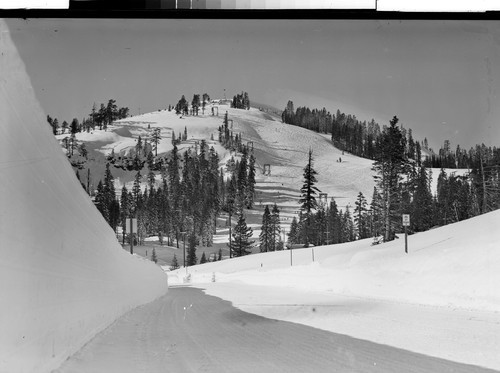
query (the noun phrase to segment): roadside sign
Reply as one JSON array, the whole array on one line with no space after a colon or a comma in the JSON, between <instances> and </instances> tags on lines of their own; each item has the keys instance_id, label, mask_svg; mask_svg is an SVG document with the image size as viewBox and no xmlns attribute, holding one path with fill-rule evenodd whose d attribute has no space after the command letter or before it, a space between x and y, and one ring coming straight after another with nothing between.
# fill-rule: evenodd
<instances>
[{"instance_id":1,"label":"roadside sign","mask_svg":"<svg viewBox=\"0 0 500 373\"><path fill-rule=\"evenodd\" d=\"M137 233L137 220L136 218L130 219L131 218L126 218L126 223L125 225L127 234L128 233ZM132 220L132 226L130 221L130 220Z\"/></svg>"},{"instance_id":2,"label":"roadside sign","mask_svg":"<svg viewBox=\"0 0 500 373\"><path fill-rule=\"evenodd\" d=\"M408 214L403 214L402 217L402 222L403 226L410 226L410 215Z\"/></svg>"}]
</instances>

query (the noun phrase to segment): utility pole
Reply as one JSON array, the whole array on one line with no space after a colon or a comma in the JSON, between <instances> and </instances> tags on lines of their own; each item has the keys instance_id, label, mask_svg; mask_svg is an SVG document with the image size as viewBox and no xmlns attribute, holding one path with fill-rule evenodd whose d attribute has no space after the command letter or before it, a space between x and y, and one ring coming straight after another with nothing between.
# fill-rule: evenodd
<instances>
[{"instance_id":1,"label":"utility pole","mask_svg":"<svg viewBox=\"0 0 500 373\"><path fill-rule=\"evenodd\" d=\"M133 254L133 220L132 218L128 219L130 220L130 254Z\"/></svg>"},{"instance_id":2,"label":"utility pole","mask_svg":"<svg viewBox=\"0 0 500 373\"><path fill-rule=\"evenodd\" d=\"M402 221L405 231L405 253L408 253L408 243L407 236L408 236L407 232L407 228L410 224L410 215L408 214L403 214L402 217Z\"/></svg>"},{"instance_id":3,"label":"utility pole","mask_svg":"<svg viewBox=\"0 0 500 373\"><path fill-rule=\"evenodd\" d=\"M232 258L231 241L231 206L229 209L229 258Z\"/></svg>"},{"instance_id":4,"label":"utility pole","mask_svg":"<svg viewBox=\"0 0 500 373\"><path fill-rule=\"evenodd\" d=\"M405 226L405 253L408 253L408 241L407 226Z\"/></svg>"},{"instance_id":5,"label":"utility pole","mask_svg":"<svg viewBox=\"0 0 500 373\"><path fill-rule=\"evenodd\" d=\"M137 219L135 218L128 218L127 217L125 226L127 227L128 226L129 227L130 237L130 254L133 254L133 234L137 232Z\"/></svg>"},{"instance_id":6,"label":"utility pole","mask_svg":"<svg viewBox=\"0 0 500 373\"><path fill-rule=\"evenodd\" d=\"M183 256L184 266L186 269L186 253L185 246L186 232L184 232L183 247Z\"/></svg>"}]
</instances>

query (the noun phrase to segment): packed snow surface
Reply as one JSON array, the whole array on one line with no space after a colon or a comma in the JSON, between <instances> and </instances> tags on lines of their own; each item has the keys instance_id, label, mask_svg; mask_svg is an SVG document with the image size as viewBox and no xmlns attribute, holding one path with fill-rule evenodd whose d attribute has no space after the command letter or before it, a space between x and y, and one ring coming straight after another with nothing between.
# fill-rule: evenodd
<instances>
[{"instance_id":1,"label":"packed snow surface","mask_svg":"<svg viewBox=\"0 0 500 373\"><path fill-rule=\"evenodd\" d=\"M49 372L56 368L71 354L78 350L97 333L130 309L153 300L167 292L167 278L161 270L151 262L128 254L119 245L112 230L102 217L76 179L75 174L57 142L53 137L42 110L36 99L24 66L12 42L6 25L0 21L0 119L0 310L0 372Z\"/></svg>"},{"instance_id":2,"label":"packed snow surface","mask_svg":"<svg viewBox=\"0 0 500 373\"><path fill-rule=\"evenodd\" d=\"M206 289L207 293L229 300L243 310L274 318L297 322L357 337L455 361L500 369L500 270L500 231L500 211L496 211L478 217L408 237L409 254L404 253L404 235L392 242L371 246L371 240L362 240L344 244L266 253L205 264L169 272L169 284L179 284L187 282Z\"/></svg>"}]
</instances>

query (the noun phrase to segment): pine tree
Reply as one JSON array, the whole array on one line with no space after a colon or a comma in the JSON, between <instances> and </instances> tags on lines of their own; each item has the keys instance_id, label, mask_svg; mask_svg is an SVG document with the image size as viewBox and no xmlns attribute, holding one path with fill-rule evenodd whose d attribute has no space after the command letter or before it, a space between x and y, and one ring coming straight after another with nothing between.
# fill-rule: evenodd
<instances>
[{"instance_id":1,"label":"pine tree","mask_svg":"<svg viewBox=\"0 0 500 373\"><path fill-rule=\"evenodd\" d=\"M188 249L186 261L187 261L187 266L192 266L197 264L196 248L197 244L197 240L194 231L191 231L193 232L189 235L188 242Z\"/></svg>"},{"instance_id":2,"label":"pine tree","mask_svg":"<svg viewBox=\"0 0 500 373\"><path fill-rule=\"evenodd\" d=\"M97 193L96 191L95 201L97 209L99 210L106 221L109 221L109 214L108 205L106 199L106 195L104 190L104 186L102 180L100 180L97 187Z\"/></svg>"},{"instance_id":3,"label":"pine tree","mask_svg":"<svg viewBox=\"0 0 500 373\"><path fill-rule=\"evenodd\" d=\"M202 114L204 115L205 108L207 103L210 101L210 97L207 93L203 93L202 98Z\"/></svg>"},{"instance_id":4,"label":"pine tree","mask_svg":"<svg viewBox=\"0 0 500 373\"><path fill-rule=\"evenodd\" d=\"M241 162L240 160L237 178L237 191L241 196L244 200L245 199L247 188L247 155L245 151L242 155Z\"/></svg>"},{"instance_id":5,"label":"pine tree","mask_svg":"<svg viewBox=\"0 0 500 373\"><path fill-rule=\"evenodd\" d=\"M266 205L265 208L263 215L262 222L261 232L259 237L260 241L260 252L266 252L270 251L272 238L272 233L270 229L270 224L271 216L268 205Z\"/></svg>"},{"instance_id":6,"label":"pine tree","mask_svg":"<svg viewBox=\"0 0 500 373\"><path fill-rule=\"evenodd\" d=\"M329 233L327 239L327 244L336 244L340 243L341 239L341 226L340 217L337 205L334 199L332 198L329 206L327 212L327 230Z\"/></svg>"},{"instance_id":7,"label":"pine tree","mask_svg":"<svg viewBox=\"0 0 500 373\"><path fill-rule=\"evenodd\" d=\"M248 169L247 182L245 194L245 200L246 208L248 209L252 209L254 201L255 191L255 182L256 184L255 175L256 172L255 167L255 157L251 153L249 160Z\"/></svg>"},{"instance_id":8,"label":"pine tree","mask_svg":"<svg viewBox=\"0 0 500 373\"><path fill-rule=\"evenodd\" d=\"M201 257L200 260L200 264L203 264L207 262L207 258L206 257L205 252L203 252Z\"/></svg>"},{"instance_id":9,"label":"pine tree","mask_svg":"<svg viewBox=\"0 0 500 373\"><path fill-rule=\"evenodd\" d=\"M304 169L304 183L301 189L301 198L298 200L301 205L301 211L305 211L306 232L305 239L305 246L308 247L310 240L309 241L310 235L309 231L312 226L311 222L312 218L311 211L317 209L317 202L315 197L316 193L321 191L318 188L314 186L317 181L315 176L317 173L313 168L312 148L311 150L310 148L308 158L308 163Z\"/></svg>"},{"instance_id":10,"label":"pine tree","mask_svg":"<svg viewBox=\"0 0 500 373\"><path fill-rule=\"evenodd\" d=\"M237 223L233 230L232 234L233 238L231 242L230 249L233 257L237 257L246 255L251 253L251 247L254 242L249 240L252 236L253 232L251 228L247 226L245 217L243 213L239 213Z\"/></svg>"},{"instance_id":11,"label":"pine tree","mask_svg":"<svg viewBox=\"0 0 500 373\"><path fill-rule=\"evenodd\" d=\"M324 204L320 204L315 215L315 227L313 228L314 234L314 240L316 243L316 245L324 245L327 240L329 235L328 226L328 222L325 209Z\"/></svg>"},{"instance_id":12,"label":"pine tree","mask_svg":"<svg viewBox=\"0 0 500 373\"><path fill-rule=\"evenodd\" d=\"M269 223L271 236L271 251L276 251L278 246L278 243L281 242L281 236L280 217L279 215L280 211L276 203L275 203L272 210Z\"/></svg>"},{"instance_id":13,"label":"pine tree","mask_svg":"<svg viewBox=\"0 0 500 373\"><path fill-rule=\"evenodd\" d=\"M154 172L150 170L147 176L147 182L150 189L151 192L154 188L156 181L156 176Z\"/></svg>"},{"instance_id":14,"label":"pine tree","mask_svg":"<svg viewBox=\"0 0 500 373\"><path fill-rule=\"evenodd\" d=\"M59 123L57 119L58 118L54 118L52 122L53 132L54 135L57 135L59 131Z\"/></svg>"},{"instance_id":15,"label":"pine tree","mask_svg":"<svg viewBox=\"0 0 500 373\"><path fill-rule=\"evenodd\" d=\"M249 96L247 92L244 93L243 104L243 108L249 110L250 108L250 101Z\"/></svg>"},{"instance_id":16,"label":"pine tree","mask_svg":"<svg viewBox=\"0 0 500 373\"><path fill-rule=\"evenodd\" d=\"M352 220L350 210L348 205L345 212L343 215L341 214L342 235L341 242L350 242L355 240L355 238L354 225Z\"/></svg>"},{"instance_id":17,"label":"pine tree","mask_svg":"<svg viewBox=\"0 0 500 373\"><path fill-rule=\"evenodd\" d=\"M158 146L161 139L161 129L159 128L155 128L153 131L151 138L151 144L155 145L153 147L155 151L155 156L159 155L158 154Z\"/></svg>"},{"instance_id":18,"label":"pine tree","mask_svg":"<svg viewBox=\"0 0 500 373\"><path fill-rule=\"evenodd\" d=\"M80 155L86 159L87 159L88 153L88 151L87 151L85 143L82 142L78 151L79 151Z\"/></svg>"},{"instance_id":19,"label":"pine tree","mask_svg":"<svg viewBox=\"0 0 500 373\"><path fill-rule=\"evenodd\" d=\"M194 94L193 99L191 104L193 109L194 114L197 115L198 115L199 109L200 104L201 106L200 99L200 94Z\"/></svg>"},{"instance_id":20,"label":"pine tree","mask_svg":"<svg viewBox=\"0 0 500 373\"><path fill-rule=\"evenodd\" d=\"M366 207L367 203L366 199L362 193L363 192L359 192L357 199L355 203L354 215L354 219L357 229L359 238L362 239L367 238L369 234L367 227L367 216L366 218L367 209Z\"/></svg>"},{"instance_id":21,"label":"pine tree","mask_svg":"<svg viewBox=\"0 0 500 373\"><path fill-rule=\"evenodd\" d=\"M382 199L375 186L372 197L372 201L370 206L371 226L371 237L377 237L383 234L383 212Z\"/></svg>"},{"instance_id":22,"label":"pine tree","mask_svg":"<svg viewBox=\"0 0 500 373\"><path fill-rule=\"evenodd\" d=\"M237 189L236 182L234 177L231 177L227 186L227 190L225 194L226 198L226 211L230 212L234 211L235 203L236 199Z\"/></svg>"},{"instance_id":23,"label":"pine tree","mask_svg":"<svg viewBox=\"0 0 500 373\"><path fill-rule=\"evenodd\" d=\"M79 128L79 123L77 118L74 118L72 121L70 126L71 134L75 134L80 131Z\"/></svg>"},{"instance_id":24,"label":"pine tree","mask_svg":"<svg viewBox=\"0 0 500 373\"><path fill-rule=\"evenodd\" d=\"M418 232L426 231L432 227L433 223L432 194L430 188L430 180L425 167L420 167L419 177L416 182L416 189L413 198L411 212L411 227L413 231Z\"/></svg>"},{"instance_id":25,"label":"pine tree","mask_svg":"<svg viewBox=\"0 0 500 373\"><path fill-rule=\"evenodd\" d=\"M170 267L171 272L172 271L177 269L180 268L176 255L174 254Z\"/></svg>"},{"instance_id":26,"label":"pine tree","mask_svg":"<svg viewBox=\"0 0 500 373\"><path fill-rule=\"evenodd\" d=\"M291 223L290 227L290 231L288 234L288 241L291 245L299 243L299 239L298 236L299 232L298 231L299 229L297 220L295 216L294 216Z\"/></svg>"},{"instance_id":27,"label":"pine tree","mask_svg":"<svg viewBox=\"0 0 500 373\"><path fill-rule=\"evenodd\" d=\"M141 190L140 185L142 178L140 171L138 171L135 177L133 186L132 191L133 196L135 204L136 204L137 207L137 204L141 194Z\"/></svg>"},{"instance_id":28,"label":"pine tree","mask_svg":"<svg viewBox=\"0 0 500 373\"><path fill-rule=\"evenodd\" d=\"M399 208L398 203L401 199L400 193L401 189L402 175L406 172L407 162L405 151L405 139L400 129L397 125L399 119L395 116L390 122L390 126L385 128L381 136L377 157L373 165L372 169L376 174L374 177L377 185L382 194L383 208L383 215L384 241L394 240L396 227L400 224Z\"/></svg>"}]
</instances>

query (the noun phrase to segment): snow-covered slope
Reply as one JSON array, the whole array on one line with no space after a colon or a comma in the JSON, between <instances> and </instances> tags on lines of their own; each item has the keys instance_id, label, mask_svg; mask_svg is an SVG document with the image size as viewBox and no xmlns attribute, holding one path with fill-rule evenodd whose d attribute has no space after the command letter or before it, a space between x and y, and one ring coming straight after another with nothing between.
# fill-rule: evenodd
<instances>
[{"instance_id":1,"label":"snow-covered slope","mask_svg":"<svg viewBox=\"0 0 500 373\"><path fill-rule=\"evenodd\" d=\"M290 218L299 208L298 200L303 179L303 170L307 162L308 149L313 149L314 165L317 172L318 186L321 191L334 198L341 209L349 205L352 211L356 197L360 191L370 200L374 185L371 168L371 161L341 151L334 147L329 136L282 123L274 117L255 108L249 110L233 109L225 104L214 104L207 107L204 115L200 112L199 116L178 116L173 111L163 110L115 121L107 130L96 130L91 133L80 133L76 135L77 140L87 142L88 146L108 155L113 150L116 156L126 154L137 142L138 137L149 138L155 128L160 127L162 139L158 147L158 154L167 153L172 149L172 133L176 138L187 129L188 140L181 143L178 147L181 152L188 147L195 148L196 143L203 139L218 152L223 167L232 154L218 143L218 127L222 125L224 113L228 112L231 130L235 134L241 134L244 144L253 144L257 168L256 183L256 205L257 209L263 204L277 202L286 216ZM115 186L118 192L124 183L131 188L134 172L123 178L121 170L112 169L118 180ZM270 164L271 174L265 176L263 167ZM212 115L211 106L217 107L218 115ZM68 135L58 135L57 139L61 140Z\"/></svg>"},{"instance_id":2,"label":"snow-covered slope","mask_svg":"<svg viewBox=\"0 0 500 373\"><path fill-rule=\"evenodd\" d=\"M358 193L362 192L369 202L372 196L374 184L371 160L355 156L334 147L329 135L316 133L302 128L282 123L278 118L255 108L248 110L232 109L227 104L213 103L207 106L204 114L200 112L199 116L179 116L173 111L163 110L131 117L114 122L107 130L96 130L89 133L80 133L76 135L77 140L85 142L100 153L109 154L113 151L117 155L125 154L136 145L139 135L144 139L150 138L154 129L160 127L162 139L158 147L158 154L167 153L172 149L172 134L177 138L186 129L188 133L188 140L181 143L178 147L181 151L189 146L194 150L196 142L204 140L218 152L223 167L232 154L218 143L218 127L222 125L224 113L228 113L231 129L234 134L242 134L244 144L253 144L257 164L256 187L256 208L263 204L277 202L285 216L291 218L298 209L299 191L303 181L303 170L307 162L308 149L313 149L314 167L317 172L318 188L330 198L334 197L340 209L344 210L348 205L352 212ZM124 178L120 169L111 170L120 179L115 186L118 193L123 183L131 188L134 172ZM436 193L439 169L432 169L431 192ZM465 175L469 170L451 170L446 170L448 174ZM263 174L265 165L270 165L271 175ZM68 134L56 136L60 141ZM212 116L212 108L220 114Z\"/></svg>"},{"instance_id":3,"label":"snow-covered slope","mask_svg":"<svg viewBox=\"0 0 500 373\"><path fill-rule=\"evenodd\" d=\"M210 282L214 271L221 281L236 280L255 285L272 284L304 290L321 290L380 299L403 301L413 303L476 309L500 310L500 270L500 233L497 228L500 224L500 210L408 237L409 254L404 253L404 236L391 242L372 246L370 239L335 245L293 250L293 266L290 268L290 252L286 251L258 254L231 260L195 266L189 269L193 282ZM168 274L172 283L179 282L178 275L183 275L181 269Z\"/></svg>"},{"instance_id":4,"label":"snow-covered slope","mask_svg":"<svg viewBox=\"0 0 500 373\"><path fill-rule=\"evenodd\" d=\"M160 269L151 262L127 254L117 242L113 232L103 219L75 178L75 174L51 133L40 106L37 102L24 66L12 42L6 24L0 22L0 147L0 372L48 372L56 367L97 333L129 309L152 300L167 292L167 278Z\"/></svg>"},{"instance_id":5,"label":"snow-covered slope","mask_svg":"<svg viewBox=\"0 0 500 373\"><path fill-rule=\"evenodd\" d=\"M404 253L404 237L389 243L372 246L370 240L362 240L344 244L293 250L291 259L290 251L266 253L190 267L187 271L194 285L207 288L208 292L228 300L245 310L267 316L306 324L349 335L445 358L500 369L500 359L497 352L500 348L500 270L500 211L495 211L478 217L408 237L409 254ZM186 270L180 269L169 273L169 282L174 285L185 282Z\"/></svg>"}]
</instances>

